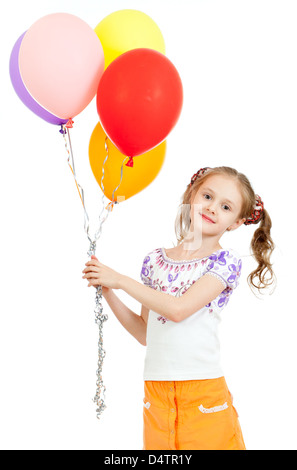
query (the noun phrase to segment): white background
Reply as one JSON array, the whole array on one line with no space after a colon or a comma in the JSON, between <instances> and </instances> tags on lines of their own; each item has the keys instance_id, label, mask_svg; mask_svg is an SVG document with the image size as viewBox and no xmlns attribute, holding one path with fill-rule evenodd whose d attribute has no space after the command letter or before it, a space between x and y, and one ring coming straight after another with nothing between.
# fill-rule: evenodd
<instances>
[{"instance_id":1,"label":"white background","mask_svg":"<svg viewBox=\"0 0 297 470\"><path fill-rule=\"evenodd\" d=\"M180 72L184 87L184 105L180 120L168 139L168 150L163 168L152 184L140 193L117 206L105 222L96 255L105 264L139 281L143 258L150 250L162 246L169 248L175 244L174 222L181 196L194 173L203 166L229 165L247 174L256 192L261 195L273 221L272 233L276 248L273 259L278 285L273 295L256 298L248 288L246 277L255 265L249 254L249 244L254 228L244 226L222 240L223 246L231 246L243 255L244 267L241 283L224 313L221 326L222 360L227 382L233 395L248 449L297 449L296 423L296 331L295 266L297 110L297 3L292 0L136 0L132 1L58 0L13 0L6 4L1 16L1 165L0 176L1 208L0 443L1 449L142 449L143 364L145 349L122 328L104 301L109 320L104 326L104 344L107 354L104 365L103 376L107 391L107 408L99 422L96 418L95 407L92 401L95 391L98 334L93 312L95 290L87 287L81 272L87 259L88 243L83 227L83 211L67 161L63 140L56 127L46 123L29 111L17 97L10 83L8 68L10 52L17 38L42 16L57 12L76 14L94 28L104 17L116 10L128 8L141 10L151 16L159 26L165 39L167 55ZM95 100L76 119L72 135L78 180L85 189L87 209L91 220L91 234L97 229L102 195L89 166L88 147L90 136L98 121ZM140 304L118 289L117 294L134 311L140 314Z\"/></svg>"}]
</instances>

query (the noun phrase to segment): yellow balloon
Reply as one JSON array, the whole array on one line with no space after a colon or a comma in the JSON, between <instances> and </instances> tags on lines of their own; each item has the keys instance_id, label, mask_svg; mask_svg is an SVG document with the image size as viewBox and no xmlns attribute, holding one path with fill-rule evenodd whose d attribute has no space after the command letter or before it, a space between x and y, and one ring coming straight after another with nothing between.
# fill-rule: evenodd
<instances>
[{"instance_id":1,"label":"yellow balloon","mask_svg":"<svg viewBox=\"0 0 297 470\"><path fill-rule=\"evenodd\" d=\"M105 68L120 55L130 50L138 48L150 48L165 54L165 44L164 39L160 30L156 23L147 15L140 11L127 9L114 12L103 19L96 27L95 31L102 45L105 59Z\"/></svg>"},{"instance_id":2,"label":"yellow balloon","mask_svg":"<svg viewBox=\"0 0 297 470\"><path fill-rule=\"evenodd\" d=\"M134 167L127 167L126 164L128 160L126 160L123 166L123 177L121 182L121 167L125 157L114 145L109 139L107 139L108 151L109 155L104 165L104 176L103 183L105 196L112 202L112 194L115 188L120 184L114 195L114 200L119 202L127 199L143 190L146 187L155 179L162 167L165 159L166 149L166 141L148 152L133 158ZM98 184L101 189L102 169L103 163L106 157L105 143L106 135L100 123L98 123L93 132L90 140L89 149L89 158L92 171Z\"/></svg>"}]
</instances>

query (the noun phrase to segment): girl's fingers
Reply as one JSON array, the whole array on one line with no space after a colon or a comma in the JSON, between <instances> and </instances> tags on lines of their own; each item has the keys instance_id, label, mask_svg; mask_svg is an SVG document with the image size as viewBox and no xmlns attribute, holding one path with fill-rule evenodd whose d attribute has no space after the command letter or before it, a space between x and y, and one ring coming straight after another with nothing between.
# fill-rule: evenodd
<instances>
[{"instance_id":1,"label":"girl's fingers","mask_svg":"<svg viewBox=\"0 0 297 470\"><path fill-rule=\"evenodd\" d=\"M85 276L84 274L83 278L90 279L96 279L96 277L95 273L91 273L93 272L89 273L85 273Z\"/></svg>"},{"instance_id":2,"label":"girl's fingers","mask_svg":"<svg viewBox=\"0 0 297 470\"><path fill-rule=\"evenodd\" d=\"M86 268L82 271L83 273L90 272L99 272L99 267L89 267L87 268Z\"/></svg>"},{"instance_id":3,"label":"girl's fingers","mask_svg":"<svg viewBox=\"0 0 297 470\"><path fill-rule=\"evenodd\" d=\"M88 261L88 262L84 264L87 266L99 266L99 262L95 260L91 260L93 261Z\"/></svg>"},{"instance_id":4,"label":"girl's fingers","mask_svg":"<svg viewBox=\"0 0 297 470\"><path fill-rule=\"evenodd\" d=\"M88 287L92 286L97 287L97 284L95 284L95 279L92 283L92 281L89 282Z\"/></svg>"}]
</instances>

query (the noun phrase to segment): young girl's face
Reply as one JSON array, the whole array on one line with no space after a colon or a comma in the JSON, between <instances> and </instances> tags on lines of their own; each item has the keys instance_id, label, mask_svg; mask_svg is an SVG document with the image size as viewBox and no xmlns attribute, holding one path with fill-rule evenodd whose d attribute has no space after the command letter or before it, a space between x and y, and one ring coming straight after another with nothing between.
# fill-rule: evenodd
<instances>
[{"instance_id":1,"label":"young girl's face","mask_svg":"<svg viewBox=\"0 0 297 470\"><path fill-rule=\"evenodd\" d=\"M234 230L244 223L245 219L239 219L241 211L243 200L237 181L231 177L224 175L214 175L208 177L205 182L201 185L192 199L191 204L191 213L192 229L202 231L204 235L221 236L227 230Z\"/></svg>"}]
</instances>

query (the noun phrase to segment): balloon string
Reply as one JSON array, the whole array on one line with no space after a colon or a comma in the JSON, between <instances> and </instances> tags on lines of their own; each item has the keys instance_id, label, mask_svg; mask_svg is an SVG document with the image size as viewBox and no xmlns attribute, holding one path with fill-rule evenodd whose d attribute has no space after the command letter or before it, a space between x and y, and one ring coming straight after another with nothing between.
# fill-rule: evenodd
<instances>
[{"instance_id":1,"label":"balloon string","mask_svg":"<svg viewBox=\"0 0 297 470\"><path fill-rule=\"evenodd\" d=\"M118 186L113 190L112 195L112 201L107 205L105 209L109 210L108 211L104 219L101 222L101 217L104 210L103 208L99 217L99 227L95 234L95 240L96 240L100 237L102 230L102 226L109 214L113 209L115 204L119 204L119 202L121 202L126 199L125 198L124 196L119 196L117 197L117 201L114 200L114 194L117 190L121 184L123 176L123 168L125 160L130 157L125 157L123 161L122 160L121 171L120 182ZM105 140L105 146L106 156L103 163L102 168L102 176L100 184L103 194L102 201L104 205L104 194L105 190L103 182L105 174L104 166L109 156L109 151L107 141L108 141L108 137L106 135Z\"/></svg>"},{"instance_id":2,"label":"balloon string","mask_svg":"<svg viewBox=\"0 0 297 470\"><path fill-rule=\"evenodd\" d=\"M96 386L96 392L93 401L97 406L96 413L98 419L100 419L101 415L106 408L105 397L106 388L103 382L102 375L103 361L107 352L103 348L103 324L108 318L107 314L103 314L102 295L102 286L98 286L96 290L96 298L95 300L96 304L94 312L95 314L95 322L99 328L98 355L98 367L96 373L97 377ZM123 164L126 158L123 160L121 171L121 180L119 186L112 192L112 202L106 206L107 212L105 218L101 220L101 217L104 210L104 186L103 182L105 174L104 166L109 156L109 151L107 143L108 138L106 135L105 142L105 146L106 156L103 163L102 168L101 188L103 193L102 199L103 207L99 217L99 228L95 234L95 238L91 245L88 253L90 256L96 252L96 243L100 236L102 231L102 227L110 212L113 210L114 204L118 204L118 202L114 200L114 194L120 185L122 180L123 170Z\"/></svg>"},{"instance_id":3,"label":"balloon string","mask_svg":"<svg viewBox=\"0 0 297 470\"><path fill-rule=\"evenodd\" d=\"M113 209L114 205L119 203L118 201L114 201L114 194L121 184L123 175L123 165L127 157L123 160L121 168L121 177L119 185L114 190L112 194L112 201L105 208L107 211L107 215L102 220L101 218L104 211L104 186L103 181L105 173L104 166L109 156L107 141L107 135L105 139L105 146L106 156L102 168L101 188L103 192L102 201L102 210L99 216L99 228L95 234L95 238L93 241L89 235L89 218L86 209L84 195L84 191L81 185L78 183L75 170L73 150L69 130L72 126L62 125L60 132L63 136L68 157L68 164L71 170L84 210L84 228L90 243L88 254L90 257L96 253L96 243L100 236L102 231L102 227L109 214ZM94 402L97 406L96 415L99 420L106 407L105 398L106 387L103 382L102 375L103 361L106 354L105 350L103 348L103 324L108 318L107 314L103 314L102 295L102 286L98 286L96 289L95 308L95 322L98 326L99 330L98 353L98 367L96 373L97 378L96 385L96 393L93 399ZM66 137L66 132L68 137L69 147L68 145ZM117 198L122 200L126 199L123 197Z\"/></svg>"},{"instance_id":4,"label":"balloon string","mask_svg":"<svg viewBox=\"0 0 297 470\"><path fill-rule=\"evenodd\" d=\"M91 244L96 243L100 236L102 231L102 226L109 214L113 209L114 205L125 200L125 196L118 196L116 202L114 199L114 195L120 186L123 178L123 168L125 160L131 158L125 156L122 162L121 166L120 177L120 181L117 187L113 190L112 195L112 201L104 208L105 189L103 182L105 174L104 166L109 156L109 151L107 143L108 139L106 135L105 142L105 146L106 156L103 163L102 168L102 176L100 185L103 193L102 198L102 209L99 215L99 227L95 234L95 238L93 242L89 235L89 217L87 212L85 203L84 190L77 180L75 168L73 151L72 146L69 128L62 124L61 131L65 142L65 146L68 156L67 161L73 176L75 180L75 182L84 211L84 225L85 231ZM102 219L103 210L107 210L106 216ZM69 144L69 148L66 139L66 132L68 138Z\"/></svg>"},{"instance_id":5,"label":"balloon string","mask_svg":"<svg viewBox=\"0 0 297 470\"><path fill-rule=\"evenodd\" d=\"M72 145L71 141L69 128L67 128L67 131L65 126L62 126L61 132L63 136L65 144L65 147L68 155L67 162L69 166L75 181L76 186L79 194L80 199L82 203L84 211L84 228L88 238L91 244L92 241L89 235L89 219L88 214L86 210L84 195L84 191L81 185L78 183L75 170L73 150L72 149ZM66 137L66 132L68 137L69 147L68 145Z\"/></svg>"}]
</instances>

